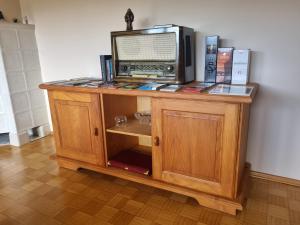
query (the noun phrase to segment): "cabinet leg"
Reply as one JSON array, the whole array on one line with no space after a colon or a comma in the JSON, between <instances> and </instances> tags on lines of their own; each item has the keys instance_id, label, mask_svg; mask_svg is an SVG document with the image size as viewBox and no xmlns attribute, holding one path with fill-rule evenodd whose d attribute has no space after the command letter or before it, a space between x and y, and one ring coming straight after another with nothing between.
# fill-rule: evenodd
<instances>
[{"instance_id":1,"label":"cabinet leg","mask_svg":"<svg viewBox=\"0 0 300 225\"><path fill-rule=\"evenodd\" d=\"M79 165L73 162L66 161L58 159L58 163L59 167L60 167L76 171L81 167Z\"/></svg>"},{"instance_id":2,"label":"cabinet leg","mask_svg":"<svg viewBox=\"0 0 300 225\"><path fill-rule=\"evenodd\" d=\"M222 199L218 199L217 196L214 200L210 199L209 200L202 196L196 197L195 195L194 197L197 201L199 204L199 205L210 208L227 213L235 216L237 213L237 211L238 207L230 202L224 201Z\"/></svg>"}]
</instances>

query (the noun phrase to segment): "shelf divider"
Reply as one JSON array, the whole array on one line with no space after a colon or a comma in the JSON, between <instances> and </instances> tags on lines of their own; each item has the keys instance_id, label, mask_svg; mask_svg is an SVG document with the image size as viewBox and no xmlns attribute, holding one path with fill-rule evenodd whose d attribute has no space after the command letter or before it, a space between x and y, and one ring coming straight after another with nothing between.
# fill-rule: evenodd
<instances>
[{"instance_id":1,"label":"shelf divider","mask_svg":"<svg viewBox=\"0 0 300 225\"><path fill-rule=\"evenodd\" d=\"M144 137L151 137L151 125L147 124L143 124L138 121L139 120L133 119L129 119L126 124L125 126L119 126L121 127L116 126L106 129L106 132L113 133L122 134L131 136Z\"/></svg>"}]
</instances>

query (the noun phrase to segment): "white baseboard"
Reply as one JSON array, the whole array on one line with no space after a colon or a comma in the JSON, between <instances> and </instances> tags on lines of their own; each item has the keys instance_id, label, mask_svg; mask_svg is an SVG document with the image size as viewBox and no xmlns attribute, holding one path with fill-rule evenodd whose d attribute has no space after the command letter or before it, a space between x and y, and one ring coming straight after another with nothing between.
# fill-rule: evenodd
<instances>
[{"instance_id":1,"label":"white baseboard","mask_svg":"<svg viewBox=\"0 0 300 225\"><path fill-rule=\"evenodd\" d=\"M261 172L251 171L250 174L251 177L262 179L274 182L290 185L298 187L300 187L300 180L298 180L290 178L278 176L264 173Z\"/></svg>"},{"instance_id":2,"label":"white baseboard","mask_svg":"<svg viewBox=\"0 0 300 225\"><path fill-rule=\"evenodd\" d=\"M14 133L10 132L9 134L10 140L10 145L19 147L20 146L28 143L31 141L32 141L29 136L27 132L25 131L21 133ZM39 134L38 138L41 138L46 136L50 134L51 134L50 126L49 124L45 124L38 127L38 134Z\"/></svg>"}]
</instances>

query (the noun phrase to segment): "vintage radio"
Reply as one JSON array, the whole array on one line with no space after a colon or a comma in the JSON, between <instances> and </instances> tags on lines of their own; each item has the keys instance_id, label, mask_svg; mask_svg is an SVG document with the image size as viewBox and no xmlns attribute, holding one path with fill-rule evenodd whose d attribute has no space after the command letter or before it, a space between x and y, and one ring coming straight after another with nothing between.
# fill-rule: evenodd
<instances>
[{"instance_id":1,"label":"vintage radio","mask_svg":"<svg viewBox=\"0 0 300 225\"><path fill-rule=\"evenodd\" d=\"M174 25L167 26L158 26L153 28L140 30L126 31L111 32L112 55L113 75L113 79L117 81L144 82L151 81L163 83L185 83L193 81L195 77L194 36L194 31L190 28Z\"/></svg>"}]
</instances>

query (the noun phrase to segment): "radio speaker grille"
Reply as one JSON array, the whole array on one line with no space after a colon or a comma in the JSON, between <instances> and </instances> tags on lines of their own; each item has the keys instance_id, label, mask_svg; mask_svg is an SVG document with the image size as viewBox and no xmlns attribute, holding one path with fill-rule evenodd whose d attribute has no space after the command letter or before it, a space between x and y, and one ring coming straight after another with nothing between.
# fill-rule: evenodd
<instances>
[{"instance_id":1,"label":"radio speaker grille","mask_svg":"<svg viewBox=\"0 0 300 225\"><path fill-rule=\"evenodd\" d=\"M118 60L139 60L172 61L176 60L176 33L165 33L163 34L156 34L138 35L122 36L116 37L116 44L118 56Z\"/></svg>"}]
</instances>

